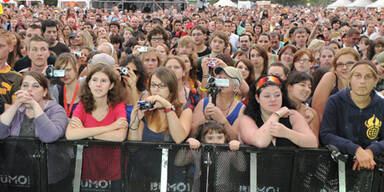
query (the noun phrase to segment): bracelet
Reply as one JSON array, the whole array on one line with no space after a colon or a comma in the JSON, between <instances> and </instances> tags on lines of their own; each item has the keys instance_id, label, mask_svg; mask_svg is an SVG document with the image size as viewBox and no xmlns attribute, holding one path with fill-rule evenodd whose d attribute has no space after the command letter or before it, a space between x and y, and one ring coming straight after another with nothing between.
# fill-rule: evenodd
<instances>
[{"instance_id":1,"label":"bracelet","mask_svg":"<svg viewBox=\"0 0 384 192\"><path fill-rule=\"evenodd\" d=\"M210 78L211 76L212 75L206 74L201 77L206 78Z\"/></svg>"},{"instance_id":2,"label":"bracelet","mask_svg":"<svg viewBox=\"0 0 384 192\"><path fill-rule=\"evenodd\" d=\"M279 113L275 111L275 112L272 113L275 114L276 114L278 118L282 118L281 117Z\"/></svg>"},{"instance_id":3,"label":"bracelet","mask_svg":"<svg viewBox=\"0 0 384 192\"><path fill-rule=\"evenodd\" d=\"M207 92L208 92L208 89L204 89L206 88L199 87L200 91Z\"/></svg>"}]
</instances>

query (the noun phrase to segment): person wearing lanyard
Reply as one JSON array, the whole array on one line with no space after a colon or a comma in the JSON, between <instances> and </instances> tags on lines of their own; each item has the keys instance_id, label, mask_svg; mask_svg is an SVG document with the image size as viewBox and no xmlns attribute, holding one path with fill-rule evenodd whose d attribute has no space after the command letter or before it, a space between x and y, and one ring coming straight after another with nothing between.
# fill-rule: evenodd
<instances>
[{"instance_id":1,"label":"person wearing lanyard","mask_svg":"<svg viewBox=\"0 0 384 192\"><path fill-rule=\"evenodd\" d=\"M58 98L56 98L58 103L62 106L63 106L66 112L68 118L71 118L74 110L77 106L79 101L79 96L78 91L79 91L78 70L78 65L77 67L75 56L70 53L62 53L56 60L55 64L55 68L58 70L64 70L65 72L65 76L60 78L60 81L65 85L61 86L57 86L59 93L59 94Z\"/></svg>"}]
</instances>

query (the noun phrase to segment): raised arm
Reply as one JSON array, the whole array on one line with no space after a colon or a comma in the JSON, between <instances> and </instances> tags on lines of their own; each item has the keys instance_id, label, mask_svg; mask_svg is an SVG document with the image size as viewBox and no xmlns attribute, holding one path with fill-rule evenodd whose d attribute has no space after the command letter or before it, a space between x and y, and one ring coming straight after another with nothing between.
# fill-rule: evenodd
<instances>
[{"instance_id":1,"label":"raised arm","mask_svg":"<svg viewBox=\"0 0 384 192\"><path fill-rule=\"evenodd\" d=\"M313 94L312 105L313 108L317 113L320 123L322 120L324 109L324 107L330 95L335 83L337 79L333 72L327 72L321 79Z\"/></svg>"}]
</instances>

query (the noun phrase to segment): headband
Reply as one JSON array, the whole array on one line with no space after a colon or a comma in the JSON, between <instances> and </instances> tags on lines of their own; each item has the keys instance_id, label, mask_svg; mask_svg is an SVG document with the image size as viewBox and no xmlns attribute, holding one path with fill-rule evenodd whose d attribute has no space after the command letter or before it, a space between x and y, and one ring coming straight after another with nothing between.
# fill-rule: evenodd
<instances>
[{"instance_id":1,"label":"headband","mask_svg":"<svg viewBox=\"0 0 384 192\"><path fill-rule=\"evenodd\" d=\"M281 83L278 77L268 75L268 76L263 77L256 82L256 90L258 90L263 87L269 82L273 83L279 86L281 86Z\"/></svg>"}]
</instances>

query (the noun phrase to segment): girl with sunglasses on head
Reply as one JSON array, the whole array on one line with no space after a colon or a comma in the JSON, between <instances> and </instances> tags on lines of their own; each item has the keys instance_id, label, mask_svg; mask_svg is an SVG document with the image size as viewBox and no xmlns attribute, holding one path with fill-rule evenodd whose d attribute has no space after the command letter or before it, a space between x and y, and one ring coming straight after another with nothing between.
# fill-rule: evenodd
<instances>
[{"instance_id":1,"label":"girl with sunglasses on head","mask_svg":"<svg viewBox=\"0 0 384 192\"><path fill-rule=\"evenodd\" d=\"M283 83L278 77L269 75L267 76L262 76L253 84L249 94L249 102L240 121L240 139L246 144L255 146L261 148L272 146L287 146L313 148L317 148L318 145L316 137L302 115L291 107L286 90Z\"/></svg>"}]
</instances>

